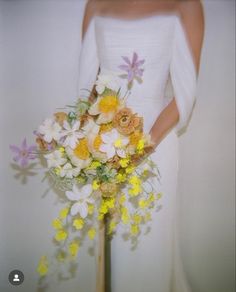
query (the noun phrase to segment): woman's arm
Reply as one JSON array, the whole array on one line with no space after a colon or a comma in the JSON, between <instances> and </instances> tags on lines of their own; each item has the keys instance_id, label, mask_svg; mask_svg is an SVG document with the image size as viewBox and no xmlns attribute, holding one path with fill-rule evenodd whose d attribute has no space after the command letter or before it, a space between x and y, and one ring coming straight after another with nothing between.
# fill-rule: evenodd
<instances>
[{"instance_id":1,"label":"woman's arm","mask_svg":"<svg viewBox=\"0 0 236 292\"><path fill-rule=\"evenodd\" d=\"M201 51L203 41L204 33L204 22L203 9L200 1L185 1L177 5L180 13L181 18L192 53L194 60L197 74L198 74L200 61ZM171 102L167 105L158 117L152 127L150 131L151 138L155 148L172 129L179 121L179 113L175 98L173 98Z\"/></svg>"}]
</instances>

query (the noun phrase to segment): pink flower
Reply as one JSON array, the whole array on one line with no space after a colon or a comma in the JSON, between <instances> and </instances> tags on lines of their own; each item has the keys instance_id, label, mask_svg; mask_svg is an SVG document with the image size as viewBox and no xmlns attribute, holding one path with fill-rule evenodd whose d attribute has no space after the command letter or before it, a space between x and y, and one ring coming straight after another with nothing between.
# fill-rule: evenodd
<instances>
[{"instance_id":1,"label":"pink flower","mask_svg":"<svg viewBox=\"0 0 236 292\"><path fill-rule=\"evenodd\" d=\"M131 83L135 78L139 79L142 77L144 69L139 67L143 65L145 61L144 59L140 60L138 60L138 56L136 52L133 53L132 61L127 57L126 56L122 56L122 58L125 62L127 64L123 64L119 66L120 69L126 71L127 73L126 77L129 83Z\"/></svg>"},{"instance_id":2,"label":"pink flower","mask_svg":"<svg viewBox=\"0 0 236 292\"><path fill-rule=\"evenodd\" d=\"M36 155L32 153L37 149L36 145L27 146L26 139L25 137L21 145L21 147L19 147L15 145L9 145L9 146L12 151L12 152L16 153L16 156L13 157L13 160L17 162L22 168L27 166L30 159L31 160L32 160L36 158Z\"/></svg>"}]
</instances>

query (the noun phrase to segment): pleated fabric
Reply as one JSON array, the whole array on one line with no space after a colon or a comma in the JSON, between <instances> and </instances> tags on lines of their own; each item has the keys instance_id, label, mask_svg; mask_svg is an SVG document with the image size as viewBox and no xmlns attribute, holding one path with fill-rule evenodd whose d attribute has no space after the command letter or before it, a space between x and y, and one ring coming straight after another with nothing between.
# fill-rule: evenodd
<instances>
[{"instance_id":1,"label":"pleated fabric","mask_svg":"<svg viewBox=\"0 0 236 292\"><path fill-rule=\"evenodd\" d=\"M161 174L161 181L155 185L157 192L163 192L160 211L154 214L151 226L151 231L140 237L138 246L134 249L122 238L123 226L119 228L112 242L112 292L190 292L190 288L187 282L182 263L179 246L179 232L177 204L179 193L177 197L179 154L178 132L187 126L196 98L196 71L191 50L179 15L175 14L160 14L139 19L131 20L100 16L96 16L91 20L82 42L79 66L78 87L78 96L85 98L88 94L87 90L91 90L96 79L99 67L102 74L111 72L119 77L123 72L118 68L123 62L122 55L132 59L134 51L138 54L139 59L145 59L143 76L141 83L134 81L127 105L144 118L144 130L148 132L159 115L166 106L170 100L166 100L165 93L168 79L171 79L173 93L179 112L180 118L177 124L161 142L151 157L158 167ZM127 88L127 79L120 78L120 84L124 94Z\"/></svg>"}]
</instances>

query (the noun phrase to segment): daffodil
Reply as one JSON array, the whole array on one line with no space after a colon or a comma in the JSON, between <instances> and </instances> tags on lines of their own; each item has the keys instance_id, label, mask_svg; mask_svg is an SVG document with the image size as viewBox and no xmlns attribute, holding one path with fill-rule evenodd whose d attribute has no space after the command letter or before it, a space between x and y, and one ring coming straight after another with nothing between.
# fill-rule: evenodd
<instances>
[{"instance_id":1,"label":"daffodil","mask_svg":"<svg viewBox=\"0 0 236 292\"><path fill-rule=\"evenodd\" d=\"M88 143L86 138L84 138L80 140L79 141L74 149L73 150L70 146L66 147L66 152L72 164L77 167L78 171L80 168L80 170L85 168L89 166L92 160L89 149L88 148Z\"/></svg>"},{"instance_id":2,"label":"daffodil","mask_svg":"<svg viewBox=\"0 0 236 292\"><path fill-rule=\"evenodd\" d=\"M88 205L89 203L92 204L94 203L94 199L91 196L92 191L92 187L90 184L86 185L85 184L82 188L78 188L76 184L73 185L73 190L71 191L66 191L66 196L69 200L73 201L77 201L72 205L70 212L72 216L73 216L79 213L80 215L83 219L87 217L88 213Z\"/></svg>"},{"instance_id":3,"label":"daffodil","mask_svg":"<svg viewBox=\"0 0 236 292\"><path fill-rule=\"evenodd\" d=\"M99 96L94 104L90 107L89 112L90 115L94 115L97 116L98 114L98 117L96 121L97 124L104 124L108 123L112 121L117 111L124 106L124 102L117 96L116 92L111 92L101 96Z\"/></svg>"}]
</instances>

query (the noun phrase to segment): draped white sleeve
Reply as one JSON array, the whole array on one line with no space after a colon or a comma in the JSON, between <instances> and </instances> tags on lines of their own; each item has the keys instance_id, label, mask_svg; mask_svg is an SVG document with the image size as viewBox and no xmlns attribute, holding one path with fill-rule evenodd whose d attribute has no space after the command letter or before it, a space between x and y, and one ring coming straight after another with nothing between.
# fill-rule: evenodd
<instances>
[{"instance_id":1,"label":"draped white sleeve","mask_svg":"<svg viewBox=\"0 0 236 292\"><path fill-rule=\"evenodd\" d=\"M170 66L170 72L171 80L173 88L173 92L176 102L179 113L179 120L177 124L174 129L176 133L186 126L190 117L195 100L197 77L196 69L193 60L192 53L190 49L186 35L180 19L176 16L175 30L173 44L173 48Z\"/></svg>"},{"instance_id":2,"label":"draped white sleeve","mask_svg":"<svg viewBox=\"0 0 236 292\"><path fill-rule=\"evenodd\" d=\"M77 90L77 94L80 98L84 98L89 96L88 90L91 91L95 83L99 67L99 61L97 51L97 46L96 39L94 18L92 18L85 33L84 37L81 43L81 47L79 59L78 79Z\"/></svg>"}]
</instances>

